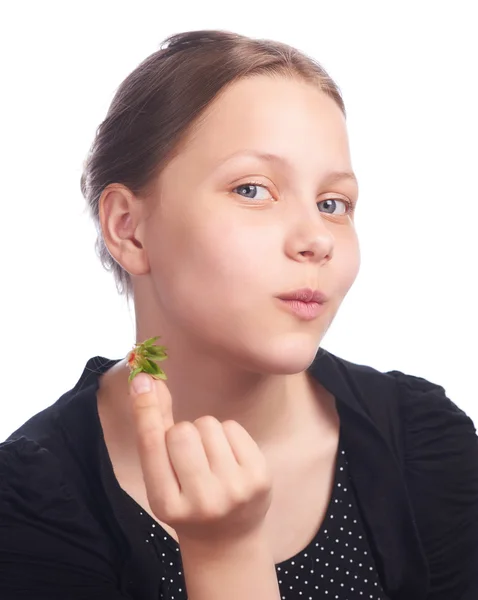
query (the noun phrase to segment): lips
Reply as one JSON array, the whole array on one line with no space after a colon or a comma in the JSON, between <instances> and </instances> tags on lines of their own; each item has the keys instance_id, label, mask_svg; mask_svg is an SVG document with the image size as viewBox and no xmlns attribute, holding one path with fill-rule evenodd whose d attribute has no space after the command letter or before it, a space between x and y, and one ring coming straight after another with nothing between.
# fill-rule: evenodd
<instances>
[{"instance_id":1,"label":"lips","mask_svg":"<svg viewBox=\"0 0 478 600\"><path fill-rule=\"evenodd\" d=\"M297 290L278 296L281 300L297 300L303 302L313 302L321 304L325 303L328 300L325 294L319 290L313 290L310 288L303 288L298 290Z\"/></svg>"}]
</instances>

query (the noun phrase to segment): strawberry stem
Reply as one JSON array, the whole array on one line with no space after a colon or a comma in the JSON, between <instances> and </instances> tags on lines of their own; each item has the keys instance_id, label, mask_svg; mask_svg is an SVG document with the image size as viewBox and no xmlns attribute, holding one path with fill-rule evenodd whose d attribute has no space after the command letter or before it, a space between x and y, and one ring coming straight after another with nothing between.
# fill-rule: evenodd
<instances>
[{"instance_id":1,"label":"strawberry stem","mask_svg":"<svg viewBox=\"0 0 478 600\"><path fill-rule=\"evenodd\" d=\"M161 361L169 358L165 346L159 346L154 343L161 336L156 336L146 340L140 344L136 343L131 351L127 354L127 363L130 369L130 373L128 381L132 381L137 374L144 372L150 374L153 378L167 380L165 372L157 365L157 361Z\"/></svg>"}]
</instances>

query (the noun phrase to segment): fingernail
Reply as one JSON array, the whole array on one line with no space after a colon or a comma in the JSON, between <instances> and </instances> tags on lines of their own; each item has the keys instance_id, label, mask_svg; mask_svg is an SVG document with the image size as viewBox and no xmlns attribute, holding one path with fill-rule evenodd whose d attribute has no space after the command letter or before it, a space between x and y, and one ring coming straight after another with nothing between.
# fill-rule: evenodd
<instances>
[{"instance_id":1,"label":"fingernail","mask_svg":"<svg viewBox=\"0 0 478 600\"><path fill-rule=\"evenodd\" d=\"M131 383L132 388L134 393L139 394L148 393L151 389L151 380L150 376L144 373L140 373L134 377Z\"/></svg>"}]
</instances>

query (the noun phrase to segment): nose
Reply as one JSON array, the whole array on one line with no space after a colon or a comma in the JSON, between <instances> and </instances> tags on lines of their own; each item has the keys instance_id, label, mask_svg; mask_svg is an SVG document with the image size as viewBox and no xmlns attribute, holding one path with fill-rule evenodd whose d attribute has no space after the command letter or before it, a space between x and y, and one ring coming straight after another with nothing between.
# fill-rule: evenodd
<instances>
[{"instance_id":1,"label":"nose","mask_svg":"<svg viewBox=\"0 0 478 600\"><path fill-rule=\"evenodd\" d=\"M295 230L290 230L286 246L286 252L288 256L294 260L302 262L309 261L317 263L325 262L331 259L333 254L335 240L333 235L320 215L320 213L316 213L313 217L309 215L296 224Z\"/></svg>"}]
</instances>

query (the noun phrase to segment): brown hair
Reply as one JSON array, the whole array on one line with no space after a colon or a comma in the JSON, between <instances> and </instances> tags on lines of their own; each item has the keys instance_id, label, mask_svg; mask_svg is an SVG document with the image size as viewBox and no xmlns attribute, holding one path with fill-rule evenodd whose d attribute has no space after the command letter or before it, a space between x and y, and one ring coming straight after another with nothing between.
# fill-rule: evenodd
<instances>
[{"instance_id":1,"label":"brown hair","mask_svg":"<svg viewBox=\"0 0 478 600\"><path fill-rule=\"evenodd\" d=\"M232 32L219 30L201 30L171 35L161 43L160 49L145 59L121 84L117 90L104 120L97 129L95 138L84 163L81 179L81 190L97 230L95 249L105 269L113 272L119 294L125 294L128 301L132 296L131 276L112 257L104 241L99 216L99 202L103 191L110 183L120 183L126 186L136 195L141 196L148 193L150 185L178 150L182 141L197 121L200 114L225 87L238 79L261 74L299 78L319 86L322 91L333 98L346 117L346 111L340 90L321 65L311 58L289 45L269 40L255 39Z\"/></svg>"}]
</instances>

